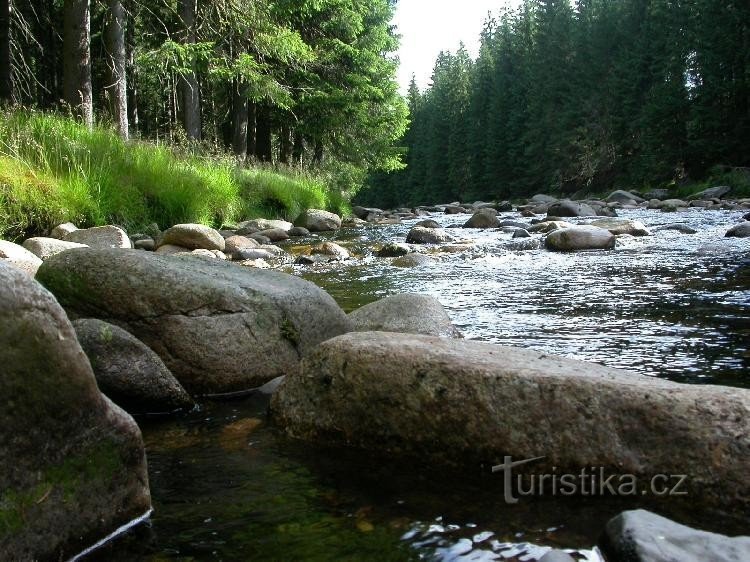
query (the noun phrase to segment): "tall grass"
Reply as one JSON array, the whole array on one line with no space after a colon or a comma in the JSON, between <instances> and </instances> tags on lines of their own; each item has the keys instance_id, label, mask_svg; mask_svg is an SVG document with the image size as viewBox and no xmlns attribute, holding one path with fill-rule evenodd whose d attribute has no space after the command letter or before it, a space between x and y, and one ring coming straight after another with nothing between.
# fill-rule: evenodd
<instances>
[{"instance_id":1,"label":"tall grass","mask_svg":"<svg viewBox=\"0 0 750 562\"><path fill-rule=\"evenodd\" d=\"M177 223L194 222L215 226L261 216L293 219L306 208L341 208L346 204L330 193L320 181L304 174L266 169L245 169L236 167L231 159L180 154L167 147L144 142L125 142L111 130L102 128L88 129L69 119L55 115L28 111L0 112L0 237L15 238L46 231L56 224L69 221L83 227L114 223L132 231L154 222L163 228Z\"/></svg>"}]
</instances>

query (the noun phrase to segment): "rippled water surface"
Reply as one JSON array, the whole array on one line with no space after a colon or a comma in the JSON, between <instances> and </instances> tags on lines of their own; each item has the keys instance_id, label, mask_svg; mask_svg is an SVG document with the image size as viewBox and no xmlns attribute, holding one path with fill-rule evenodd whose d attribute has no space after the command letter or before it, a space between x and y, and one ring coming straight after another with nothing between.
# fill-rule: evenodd
<instances>
[{"instance_id":1,"label":"rippled water surface","mask_svg":"<svg viewBox=\"0 0 750 562\"><path fill-rule=\"evenodd\" d=\"M155 511L151 527L142 529L96 555L105 560L535 560L550 546L578 550L580 559L597 560L591 549L608 518L623 510L643 505L689 524L731 533L735 522L673 504L648 504L640 498L537 498L506 506L498 478L490 474L451 475L430 467L348 451L315 448L286 440L266 419L267 398L257 395L238 402L214 403L176 420L140 420L147 444ZM334 237L358 257L349 264L294 271L327 289L347 311L390 294L413 291L437 296L467 338L535 349L685 382L750 386L750 240L723 238L726 228L740 220L741 212L694 210L674 215L645 210L620 211L620 217L638 219L649 227L678 222L699 230L693 236L665 230L644 238L619 238L616 250L563 254L539 250L517 251L509 233L462 229L449 232L476 242L468 249L455 253L437 253L435 264L404 270L372 256L373 245L388 240L403 241L410 224L339 232ZM466 216L434 216L445 227L465 222Z\"/></svg>"}]
</instances>

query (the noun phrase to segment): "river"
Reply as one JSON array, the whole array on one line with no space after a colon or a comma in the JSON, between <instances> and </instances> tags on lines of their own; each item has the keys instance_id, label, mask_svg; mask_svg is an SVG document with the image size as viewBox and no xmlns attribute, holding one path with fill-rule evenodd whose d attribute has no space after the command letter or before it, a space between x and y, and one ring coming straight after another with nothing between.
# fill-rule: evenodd
<instances>
[{"instance_id":1,"label":"river","mask_svg":"<svg viewBox=\"0 0 750 562\"><path fill-rule=\"evenodd\" d=\"M577 549L584 560L599 560L591 550L607 519L628 508L648 507L691 525L727 533L742 532L742 522L689 507L639 498L525 498L514 506L505 503L499 478L490 474L447 474L434 467L415 466L354 451L314 447L288 440L266 419L267 397L257 394L238 401L205 404L198 410L173 419L139 418L146 442L154 510L150 526L142 527L95 554L95 560L534 560L549 547ZM743 212L694 209L676 214L638 209L618 212L621 217L639 220L651 228L677 222L696 229L696 235L661 230L648 237L619 238L616 250L563 254L537 250L516 251L509 232L452 228L469 218L464 215L431 216L457 237L474 239L474 244L462 252L437 254L433 264L415 268L396 268L388 260L372 257L372 247L383 241L403 241L414 219L399 225L340 231L328 238L348 247L357 258L344 264L287 268L328 290L346 311L391 294L414 291L438 297L466 338L529 348L683 382L750 387L750 240L724 238L725 229L738 222Z\"/></svg>"}]
</instances>

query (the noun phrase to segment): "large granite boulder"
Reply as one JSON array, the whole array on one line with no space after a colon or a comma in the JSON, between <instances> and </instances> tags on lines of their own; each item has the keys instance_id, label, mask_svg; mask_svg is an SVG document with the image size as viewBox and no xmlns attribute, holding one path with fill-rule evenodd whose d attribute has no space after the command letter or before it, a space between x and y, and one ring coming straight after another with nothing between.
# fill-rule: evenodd
<instances>
[{"instance_id":1,"label":"large granite boulder","mask_svg":"<svg viewBox=\"0 0 750 562\"><path fill-rule=\"evenodd\" d=\"M442 304L432 296L410 293L391 296L360 307L349 314L355 330L360 332L377 331L395 332L450 337L462 337L461 333L456 329Z\"/></svg>"},{"instance_id":2,"label":"large granite boulder","mask_svg":"<svg viewBox=\"0 0 750 562\"><path fill-rule=\"evenodd\" d=\"M31 252L42 260L45 260L51 256L66 250L89 247L87 245L74 242L60 240L55 238L39 237L34 237L28 239L23 242L23 247Z\"/></svg>"},{"instance_id":3,"label":"large granite boulder","mask_svg":"<svg viewBox=\"0 0 750 562\"><path fill-rule=\"evenodd\" d=\"M122 525L147 514L151 508L144 448L140 431L131 417L100 393L88 360L78 344L75 333L63 310L50 293L26 275L5 264L0 263L0 433L0 556L4 560L56 560L67 559L113 532Z\"/></svg>"},{"instance_id":4,"label":"large granite boulder","mask_svg":"<svg viewBox=\"0 0 750 562\"><path fill-rule=\"evenodd\" d=\"M82 229L77 229L66 234L63 239L68 242L73 242L99 249L120 248L127 249L132 248L132 243L126 232L117 226L111 225Z\"/></svg>"},{"instance_id":5,"label":"large granite boulder","mask_svg":"<svg viewBox=\"0 0 750 562\"><path fill-rule=\"evenodd\" d=\"M42 260L37 256L22 246L5 240L0 240L0 262L14 267L32 277L34 277L38 269L42 264Z\"/></svg>"},{"instance_id":6,"label":"large granite boulder","mask_svg":"<svg viewBox=\"0 0 750 562\"><path fill-rule=\"evenodd\" d=\"M609 562L737 562L750 560L750 536L733 537L697 530L645 510L639 509L624 512L609 521L600 542L600 546Z\"/></svg>"},{"instance_id":7,"label":"large granite boulder","mask_svg":"<svg viewBox=\"0 0 750 562\"><path fill-rule=\"evenodd\" d=\"M571 251L605 249L613 249L616 243L616 239L614 234L607 230L593 226L586 226L584 225L556 230L547 235L545 239L545 247L550 250L557 251Z\"/></svg>"},{"instance_id":8,"label":"large granite boulder","mask_svg":"<svg viewBox=\"0 0 750 562\"><path fill-rule=\"evenodd\" d=\"M183 247L191 250L198 249L217 250L224 251L225 247L225 240L217 230L201 224L177 224L164 231L158 243L157 247L165 245L171 245Z\"/></svg>"},{"instance_id":9,"label":"large granite boulder","mask_svg":"<svg viewBox=\"0 0 750 562\"><path fill-rule=\"evenodd\" d=\"M271 404L273 416L289 435L312 441L341 443L376 451L414 455L435 469L440 463L472 469L499 464L509 455L516 460L544 457L533 464L535 474L548 474L556 466L558 473L579 473L583 467L601 467L609 474L630 474L647 480L657 474L687 475L684 487L695 505L712 504L726 508L750 505L750 390L703 385L687 385L528 350L457 339L378 332L354 332L327 341L303 361L302 370L289 374Z\"/></svg>"},{"instance_id":10,"label":"large granite boulder","mask_svg":"<svg viewBox=\"0 0 750 562\"><path fill-rule=\"evenodd\" d=\"M584 203L575 202L568 200L563 200L550 205L547 210L547 215L551 217L580 217L597 216L597 213L593 207Z\"/></svg>"},{"instance_id":11,"label":"large granite boulder","mask_svg":"<svg viewBox=\"0 0 750 562\"><path fill-rule=\"evenodd\" d=\"M132 414L162 413L191 408L194 402L157 355L153 351L122 328L97 319L82 319L72 322L79 342L89 359L99 387L110 399Z\"/></svg>"},{"instance_id":12,"label":"large granite boulder","mask_svg":"<svg viewBox=\"0 0 750 562\"><path fill-rule=\"evenodd\" d=\"M257 387L277 376L297 370L301 356L322 341L350 330L352 324L330 295L311 283L284 273L243 267L223 261L191 256L166 256L136 251L109 251L82 249L53 256L40 267L39 280L53 292L71 316L96 318L119 325L153 349L188 392L194 395L231 393Z\"/></svg>"},{"instance_id":13,"label":"large granite boulder","mask_svg":"<svg viewBox=\"0 0 750 562\"><path fill-rule=\"evenodd\" d=\"M341 217L333 213L322 210L312 209L308 209L301 214L294 222L294 226L302 227L307 229L311 232L317 232L337 230L341 227Z\"/></svg>"}]
</instances>

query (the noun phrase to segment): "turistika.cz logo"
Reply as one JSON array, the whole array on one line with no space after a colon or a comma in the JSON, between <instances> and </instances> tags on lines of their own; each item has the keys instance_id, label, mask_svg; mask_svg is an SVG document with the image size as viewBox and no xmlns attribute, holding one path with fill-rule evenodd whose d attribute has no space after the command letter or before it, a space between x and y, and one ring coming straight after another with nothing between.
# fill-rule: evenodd
<instances>
[{"instance_id":1,"label":"turistika.cz logo","mask_svg":"<svg viewBox=\"0 0 750 562\"><path fill-rule=\"evenodd\" d=\"M519 497L530 496L643 496L651 495L661 497L668 496L687 496L685 488L686 475L672 475L658 474L646 480L632 474L609 474L604 467L585 467L578 473L559 473L557 467L553 467L551 472L541 474L527 473L514 474L512 469L542 460L545 456L515 461L510 456L506 456L503 463L492 467L492 473L502 472L504 477L504 498L506 503L513 504L518 503Z\"/></svg>"}]
</instances>

